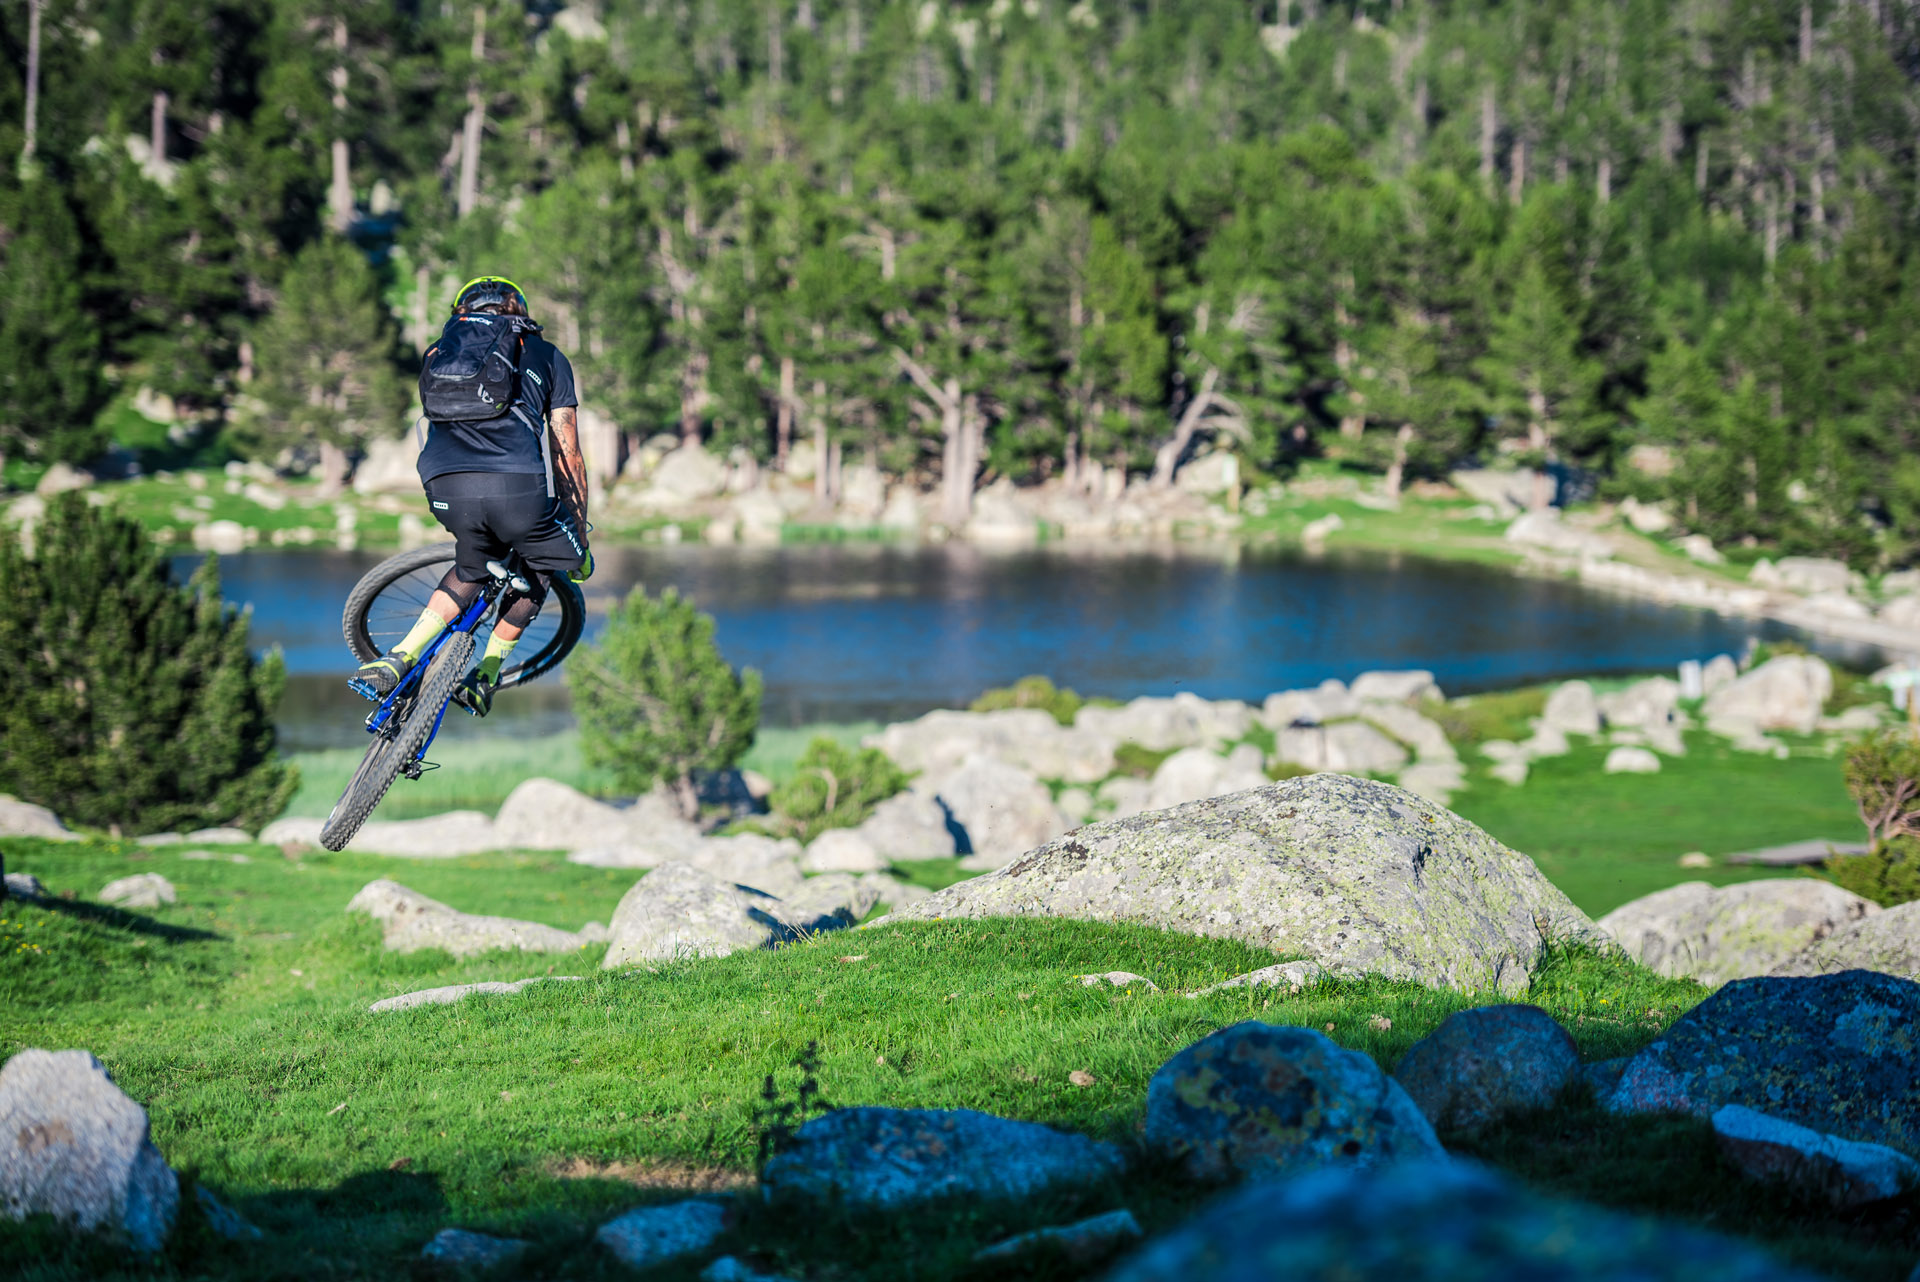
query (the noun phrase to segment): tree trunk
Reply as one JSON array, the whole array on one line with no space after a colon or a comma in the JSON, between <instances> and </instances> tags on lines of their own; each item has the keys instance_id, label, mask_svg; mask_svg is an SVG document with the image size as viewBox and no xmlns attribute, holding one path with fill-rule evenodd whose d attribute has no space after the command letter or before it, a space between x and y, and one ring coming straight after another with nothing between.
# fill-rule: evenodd
<instances>
[{"instance_id":1,"label":"tree trunk","mask_svg":"<svg viewBox=\"0 0 1920 1282\"><path fill-rule=\"evenodd\" d=\"M826 465L823 469L827 479L827 501L836 507L843 497L843 446L840 440L831 440L827 447Z\"/></svg>"},{"instance_id":2,"label":"tree trunk","mask_svg":"<svg viewBox=\"0 0 1920 1282\"><path fill-rule=\"evenodd\" d=\"M813 388L813 404L811 416L815 448L815 456L813 486L816 500L823 503L830 501L831 491L828 464L829 439L825 411L825 385L817 381Z\"/></svg>"},{"instance_id":3,"label":"tree trunk","mask_svg":"<svg viewBox=\"0 0 1920 1282\"><path fill-rule=\"evenodd\" d=\"M44 0L29 0L29 25L25 91L23 161L32 161L37 145L37 102L39 86L39 70L42 8Z\"/></svg>"},{"instance_id":4,"label":"tree trunk","mask_svg":"<svg viewBox=\"0 0 1920 1282\"><path fill-rule=\"evenodd\" d=\"M1398 503L1402 490L1405 464L1413 434L1412 424L1402 424L1396 433L1394 454L1385 476L1384 487L1386 497Z\"/></svg>"},{"instance_id":5,"label":"tree trunk","mask_svg":"<svg viewBox=\"0 0 1920 1282\"><path fill-rule=\"evenodd\" d=\"M332 171L329 195L330 223L334 231L344 233L351 223L353 212L353 193L350 174L349 145L344 133L344 116L348 103L347 97L348 73L345 63L348 49L348 30L344 20L336 19L333 28L333 42L339 61L330 73L333 90L332 105L336 114L334 127L341 132L331 142Z\"/></svg>"},{"instance_id":6,"label":"tree trunk","mask_svg":"<svg viewBox=\"0 0 1920 1282\"><path fill-rule=\"evenodd\" d=\"M1165 489L1172 485L1180 462L1191 442L1206 411L1211 407L1213 392L1218 376L1217 369L1210 366L1203 377L1200 389L1186 407L1175 429L1173 436L1156 451L1152 483L1156 488Z\"/></svg>"},{"instance_id":7,"label":"tree trunk","mask_svg":"<svg viewBox=\"0 0 1920 1282\"><path fill-rule=\"evenodd\" d=\"M150 124L150 151L153 163L157 172L167 161L167 122L170 98L166 91L156 91L152 100Z\"/></svg>"},{"instance_id":8,"label":"tree trunk","mask_svg":"<svg viewBox=\"0 0 1920 1282\"><path fill-rule=\"evenodd\" d=\"M1813 33L1812 6L1809 0L1802 0L1799 15L1799 60L1802 65L1809 63L1813 55Z\"/></svg>"},{"instance_id":9,"label":"tree trunk","mask_svg":"<svg viewBox=\"0 0 1920 1282\"><path fill-rule=\"evenodd\" d=\"M1543 511L1551 507L1556 488L1547 466L1551 457L1551 438L1544 425L1546 414L1546 402L1543 394L1537 391L1530 393L1529 400L1533 417L1528 426L1528 446L1540 458L1535 470L1533 490L1529 506L1531 511Z\"/></svg>"},{"instance_id":10,"label":"tree trunk","mask_svg":"<svg viewBox=\"0 0 1920 1282\"><path fill-rule=\"evenodd\" d=\"M796 368L792 356L782 356L780 366L778 400L776 411L775 468L782 473L786 471L790 454L794 421L795 386Z\"/></svg>"},{"instance_id":11,"label":"tree trunk","mask_svg":"<svg viewBox=\"0 0 1920 1282\"><path fill-rule=\"evenodd\" d=\"M1516 137L1510 149L1509 201L1516 206L1520 203L1524 188L1528 163L1528 147L1524 137Z\"/></svg>"},{"instance_id":12,"label":"tree trunk","mask_svg":"<svg viewBox=\"0 0 1920 1282\"><path fill-rule=\"evenodd\" d=\"M1612 179L1612 164L1610 156L1602 155L1598 164L1596 183L1598 204L1605 205L1610 202Z\"/></svg>"},{"instance_id":13,"label":"tree trunk","mask_svg":"<svg viewBox=\"0 0 1920 1282\"><path fill-rule=\"evenodd\" d=\"M318 480L318 498L332 499L343 492L349 469L348 456L340 446L330 441L323 440L319 443Z\"/></svg>"},{"instance_id":14,"label":"tree trunk","mask_svg":"<svg viewBox=\"0 0 1920 1282\"><path fill-rule=\"evenodd\" d=\"M771 84L777 89L784 82L784 68L783 17L780 4L776 2L767 7L768 73Z\"/></svg>"},{"instance_id":15,"label":"tree trunk","mask_svg":"<svg viewBox=\"0 0 1920 1282\"><path fill-rule=\"evenodd\" d=\"M690 351L682 370L679 427L682 446L698 446L701 442L702 415L706 402L706 378L709 359L705 350Z\"/></svg>"},{"instance_id":16,"label":"tree trunk","mask_svg":"<svg viewBox=\"0 0 1920 1282\"><path fill-rule=\"evenodd\" d=\"M1355 352L1348 338L1352 320L1343 303L1336 302L1335 309L1336 331L1334 354L1336 368L1343 381L1348 381L1355 362ZM1364 431L1364 415L1346 414L1341 417L1338 430L1343 439L1358 440ZM1352 288L1351 281L1343 273L1342 280L1350 293ZM1363 399L1357 395L1353 398L1358 402Z\"/></svg>"},{"instance_id":17,"label":"tree trunk","mask_svg":"<svg viewBox=\"0 0 1920 1282\"><path fill-rule=\"evenodd\" d=\"M472 54L477 69L468 87L468 110L464 122L461 167L457 199L457 214L464 219L477 206L478 163L484 119L484 103L480 88L477 67L485 57L485 9L476 6Z\"/></svg>"},{"instance_id":18,"label":"tree trunk","mask_svg":"<svg viewBox=\"0 0 1920 1282\"><path fill-rule=\"evenodd\" d=\"M416 268L410 339L417 350L423 352L433 340L434 334L431 324L431 309L429 293L429 273L427 267L423 265Z\"/></svg>"},{"instance_id":19,"label":"tree trunk","mask_svg":"<svg viewBox=\"0 0 1920 1282\"><path fill-rule=\"evenodd\" d=\"M1488 84L1483 89L1481 107L1480 148L1480 172L1483 180L1491 186L1495 174L1495 149L1497 140L1498 120L1494 86Z\"/></svg>"},{"instance_id":20,"label":"tree trunk","mask_svg":"<svg viewBox=\"0 0 1920 1282\"><path fill-rule=\"evenodd\" d=\"M1062 457L1062 479L1064 488L1067 493L1079 493L1081 486L1078 453L1079 432L1071 427L1066 431Z\"/></svg>"},{"instance_id":21,"label":"tree trunk","mask_svg":"<svg viewBox=\"0 0 1920 1282\"><path fill-rule=\"evenodd\" d=\"M942 427L945 440L943 457L950 461L942 482L945 490L944 517L949 527L956 529L965 525L971 514L971 500L973 480L968 425L965 420L961 389L958 380L950 377L944 382L941 409Z\"/></svg>"},{"instance_id":22,"label":"tree trunk","mask_svg":"<svg viewBox=\"0 0 1920 1282\"><path fill-rule=\"evenodd\" d=\"M670 789L674 801L684 819L691 822L698 818L699 810L698 792L690 772L682 772L671 782Z\"/></svg>"}]
</instances>

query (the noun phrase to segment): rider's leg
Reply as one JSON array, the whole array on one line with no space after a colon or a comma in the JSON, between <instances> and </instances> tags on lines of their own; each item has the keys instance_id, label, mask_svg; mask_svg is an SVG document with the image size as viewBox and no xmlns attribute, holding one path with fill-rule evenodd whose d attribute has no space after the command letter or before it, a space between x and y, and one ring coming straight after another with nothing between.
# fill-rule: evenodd
<instances>
[{"instance_id":1,"label":"rider's leg","mask_svg":"<svg viewBox=\"0 0 1920 1282\"><path fill-rule=\"evenodd\" d=\"M392 692L406 677L421 653L470 605L481 589L481 583L463 581L456 566L449 569L409 633L386 654L361 665L355 676L382 697Z\"/></svg>"},{"instance_id":2,"label":"rider's leg","mask_svg":"<svg viewBox=\"0 0 1920 1282\"><path fill-rule=\"evenodd\" d=\"M464 706L479 715L486 715L490 709L492 695L498 684L500 671L505 661L538 614L547 594L548 576L544 574L529 574L531 592L512 601L493 629L482 657L475 669L467 677L455 697Z\"/></svg>"}]
</instances>

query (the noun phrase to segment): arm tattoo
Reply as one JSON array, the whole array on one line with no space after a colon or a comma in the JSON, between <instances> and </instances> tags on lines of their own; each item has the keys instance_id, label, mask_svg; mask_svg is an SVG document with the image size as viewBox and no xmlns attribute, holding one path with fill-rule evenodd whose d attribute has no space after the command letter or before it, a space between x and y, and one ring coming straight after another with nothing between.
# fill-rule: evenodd
<instances>
[{"instance_id":1,"label":"arm tattoo","mask_svg":"<svg viewBox=\"0 0 1920 1282\"><path fill-rule=\"evenodd\" d=\"M588 489L586 471L579 444L576 408L563 406L552 411L550 418L556 450L556 490L584 532L588 515L587 509Z\"/></svg>"}]
</instances>

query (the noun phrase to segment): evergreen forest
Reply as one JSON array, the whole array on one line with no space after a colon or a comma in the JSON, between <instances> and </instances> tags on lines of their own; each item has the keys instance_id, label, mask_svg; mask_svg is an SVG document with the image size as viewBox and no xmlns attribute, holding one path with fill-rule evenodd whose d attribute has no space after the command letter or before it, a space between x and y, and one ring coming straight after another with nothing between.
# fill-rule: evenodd
<instances>
[{"instance_id":1,"label":"evergreen forest","mask_svg":"<svg viewBox=\"0 0 1920 1282\"><path fill-rule=\"evenodd\" d=\"M341 474L368 440L406 426L411 368L464 278L511 275L578 369L584 398L637 442L665 431L780 468L802 440L962 496L994 476L1110 492L1120 476L1163 485L1200 448L1232 449L1248 476L1284 477L1310 457L1380 473L1388 491L1477 461L1549 468L1570 492L1665 500L1683 525L1720 541L1888 567L1920 559L1920 4L1886 0L610 0L569 6L514 0L7 0L0 99L0 226L0 454L86 464L109 446L106 406L135 387L166 394L224 450L289 469Z\"/></svg>"}]
</instances>

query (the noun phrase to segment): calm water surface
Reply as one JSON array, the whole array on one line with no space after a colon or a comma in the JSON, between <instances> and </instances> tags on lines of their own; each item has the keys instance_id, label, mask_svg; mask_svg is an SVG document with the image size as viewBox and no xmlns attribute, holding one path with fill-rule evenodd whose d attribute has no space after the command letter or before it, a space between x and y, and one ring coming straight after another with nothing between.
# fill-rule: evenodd
<instances>
[{"instance_id":1,"label":"calm water surface","mask_svg":"<svg viewBox=\"0 0 1920 1282\"><path fill-rule=\"evenodd\" d=\"M764 673L768 724L896 718L966 702L983 690L1038 671L1082 692L1122 697L1190 690L1205 697L1259 700L1268 692L1383 668L1429 668L1451 694L1579 675L1669 670L1680 660L1740 651L1750 639L1795 636L1782 625L1725 618L1478 567L1385 556L1246 549L1111 550L1041 549L997 553L966 545L926 547L842 544L753 549L650 545L596 549L600 567L587 589L596 632L614 598L635 586L676 587L716 618L718 643L729 661ZM357 743L363 704L339 683L351 662L340 636L339 610L349 588L381 554L283 550L222 558L226 597L252 607L255 642L282 648L294 678L282 716L289 747ZM503 697L493 717L461 732L524 733L568 724L564 686L557 680ZM1835 657L1862 662L1872 656L1829 646Z\"/></svg>"}]
</instances>

